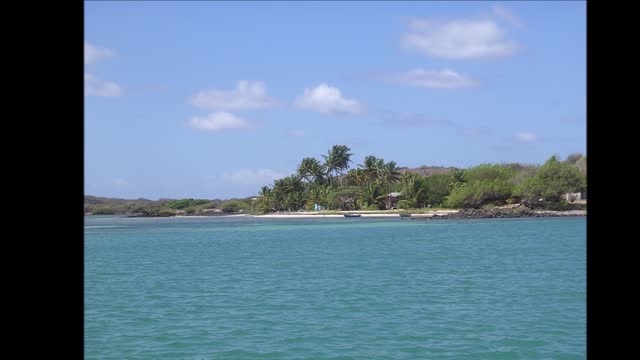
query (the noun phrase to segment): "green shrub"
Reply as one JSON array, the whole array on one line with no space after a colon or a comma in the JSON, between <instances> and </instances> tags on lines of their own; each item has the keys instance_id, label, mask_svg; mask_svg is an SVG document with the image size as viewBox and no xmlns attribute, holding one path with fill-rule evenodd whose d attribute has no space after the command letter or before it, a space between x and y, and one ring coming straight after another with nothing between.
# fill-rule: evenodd
<instances>
[{"instance_id":1,"label":"green shrub","mask_svg":"<svg viewBox=\"0 0 640 360\"><path fill-rule=\"evenodd\" d=\"M105 206L100 206L102 207L97 207L93 209L92 214L97 215L112 215L116 214L116 212L113 208Z\"/></svg>"},{"instance_id":2,"label":"green shrub","mask_svg":"<svg viewBox=\"0 0 640 360\"><path fill-rule=\"evenodd\" d=\"M464 180L469 183L485 181L508 180L514 175L514 171L512 169L509 165L491 164L483 164L478 166L470 168L465 171Z\"/></svg>"},{"instance_id":3,"label":"green shrub","mask_svg":"<svg viewBox=\"0 0 640 360\"><path fill-rule=\"evenodd\" d=\"M173 210L168 209L159 207L148 207L146 208L142 208L140 212L145 216L158 217L176 216L175 215L175 211Z\"/></svg>"},{"instance_id":4,"label":"green shrub","mask_svg":"<svg viewBox=\"0 0 640 360\"><path fill-rule=\"evenodd\" d=\"M201 205L206 204L210 202L209 200L195 200L191 198L187 199L182 199L169 202L166 206L172 209L183 209L192 206Z\"/></svg>"},{"instance_id":5,"label":"green shrub","mask_svg":"<svg viewBox=\"0 0 640 360\"><path fill-rule=\"evenodd\" d=\"M397 207L400 209L408 209L412 208L411 206L411 202L407 200L399 200L397 204Z\"/></svg>"},{"instance_id":6,"label":"green shrub","mask_svg":"<svg viewBox=\"0 0 640 360\"><path fill-rule=\"evenodd\" d=\"M433 206L441 204L446 196L448 196L450 192L451 175L447 174L437 174L424 178L424 184L426 192L427 203L429 203Z\"/></svg>"},{"instance_id":7,"label":"green shrub","mask_svg":"<svg viewBox=\"0 0 640 360\"><path fill-rule=\"evenodd\" d=\"M231 213L239 212L241 209L244 213L246 210L250 210L250 206L240 201L234 200L233 200L225 202L220 209L224 212Z\"/></svg>"},{"instance_id":8,"label":"green shrub","mask_svg":"<svg viewBox=\"0 0 640 360\"><path fill-rule=\"evenodd\" d=\"M487 203L502 204L512 195L514 185L507 180L500 179L494 180L485 180L477 182L468 183L464 186L455 188L447 198L446 203L447 207L458 208L478 208Z\"/></svg>"},{"instance_id":9,"label":"green shrub","mask_svg":"<svg viewBox=\"0 0 640 360\"><path fill-rule=\"evenodd\" d=\"M207 209L212 209L219 208L219 207L221 204L221 202L217 200L216 200L209 202L203 207Z\"/></svg>"},{"instance_id":10,"label":"green shrub","mask_svg":"<svg viewBox=\"0 0 640 360\"><path fill-rule=\"evenodd\" d=\"M175 212L170 210L165 209L161 209L153 216L162 217L166 217L175 216L176 214Z\"/></svg>"},{"instance_id":11,"label":"green shrub","mask_svg":"<svg viewBox=\"0 0 640 360\"><path fill-rule=\"evenodd\" d=\"M504 204L512 195L514 188L513 179L516 173L513 164L502 165L498 164L483 164L478 166L470 168L464 172L464 182L458 182L456 186L451 186L452 190L444 202L447 207L460 208L479 208L485 205L489 205L498 206Z\"/></svg>"},{"instance_id":12,"label":"green shrub","mask_svg":"<svg viewBox=\"0 0 640 360\"><path fill-rule=\"evenodd\" d=\"M506 203L510 205L515 204L519 202L519 199L517 197L513 197L513 196L509 198L506 201Z\"/></svg>"},{"instance_id":13,"label":"green shrub","mask_svg":"<svg viewBox=\"0 0 640 360\"><path fill-rule=\"evenodd\" d=\"M545 202L556 203L561 201L562 195L568 192L577 192L586 190L586 176L577 168L571 164L559 162L554 155L542 166L537 171L535 175L525 180L514 189L514 195L520 197L526 202L532 204L538 203L540 198Z\"/></svg>"},{"instance_id":14,"label":"green shrub","mask_svg":"<svg viewBox=\"0 0 640 360\"><path fill-rule=\"evenodd\" d=\"M360 208L359 193L359 188L355 186L345 186L341 188L332 189L327 195L327 202L329 209L352 210L356 210Z\"/></svg>"}]
</instances>

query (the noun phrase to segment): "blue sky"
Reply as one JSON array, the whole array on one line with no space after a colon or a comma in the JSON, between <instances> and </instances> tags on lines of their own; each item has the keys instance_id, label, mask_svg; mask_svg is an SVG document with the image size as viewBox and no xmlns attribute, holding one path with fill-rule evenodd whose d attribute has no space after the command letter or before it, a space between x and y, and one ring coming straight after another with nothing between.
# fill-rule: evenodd
<instances>
[{"instance_id":1,"label":"blue sky","mask_svg":"<svg viewBox=\"0 0 640 360\"><path fill-rule=\"evenodd\" d=\"M423 165L467 167L489 162L541 163L554 154L586 153L586 2L379 2L85 2L85 194L129 198L224 198L249 196L275 179L293 172L303 157L320 157L335 143L351 147L355 166L367 155L375 155L411 168Z\"/></svg>"}]
</instances>

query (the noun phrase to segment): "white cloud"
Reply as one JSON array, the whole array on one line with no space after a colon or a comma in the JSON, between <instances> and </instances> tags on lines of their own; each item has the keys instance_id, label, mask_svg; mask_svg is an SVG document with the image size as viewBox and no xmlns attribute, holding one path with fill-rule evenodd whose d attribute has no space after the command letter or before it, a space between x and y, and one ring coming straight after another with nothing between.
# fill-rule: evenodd
<instances>
[{"instance_id":1,"label":"white cloud","mask_svg":"<svg viewBox=\"0 0 640 360\"><path fill-rule=\"evenodd\" d=\"M420 19L409 22L409 32L402 35L402 44L408 49L418 51L427 55L440 58L455 59L464 59L494 57L513 55L518 47L515 42L505 39L505 32L492 20L458 20L440 24L427 20Z\"/></svg>"},{"instance_id":2,"label":"white cloud","mask_svg":"<svg viewBox=\"0 0 640 360\"><path fill-rule=\"evenodd\" d=\"M85 96L119 97L123 92L121 86L114 82L102 80L89 73L85 73L84 78L84 84ZM85 41L84 46L84 61L85 65L90 65L107 58L115 56L114 50L94 46Z\"/></svg>"},{"instance_id":3,"label":"white cloud","mask_svg":"<svg viewBox=\"0 0 640 360\"><path fill-rule=\"evenodd\" d=\"M292 130L287 133L291 136L296 137L301 137L305 135L305 134L304 130L296 129L297 130Z\"/></svg>"},{"instance_id":4,"label":"white cloud","mask_svg":"<svg viewBox=\"0 0 640 360\"><path fill-rule=\"evenodd\" d=\"M282 174L270 169L250 170L245 169L231 172L225 172L223 175L223 179L228 182L243 184L266 184L271 183L275 180L283 178L287 175Z\"/></svg>"},{"instance_id":5,"label":"white cloud","mask_svg":"<svg viewBox=\"0 0 640 360\"><path fill-rule=\"evenodd\" d=\"M117 83L109 81L104 81L97 78L93 75L85 72L84 80L84 84L85 96L94 96L113 97L117 97L123 94L123 90Z\"/></svg>"},{"instance_id":6,"label":"white cloud","mask_svg":"<svg viewBox=\"0 0 640 360\"><path fill-rule=\"evenodd\" d=\"M278 101L268 96L265 84L258 81L254 82L250 81L238 81L235 89L231 90L219 90L215 89L211 90L198 92L190 98L190 103L199 108L214 110L248 110L270 108L278 105Z\"/></svg>"},{"instance_id":7,"label":"white cloud","mask_svg":"<svg viewBox=\"0 0 640 360\"><path fill-rule=\"evenodd\" d=\"M516 134L516 139L521 142L525 142L529 143L531 142L535 142L538 138L536 134L531 132L521 132Z\"/></svg>"},{"instance_id":8,"label":"white cloud","mask_svg":"<svg viewBox=\"0 0 640 360\"><path fill-rule=\"evenodd\" d=\"M524 27L524 24L522 20L512 12L503 6L497 5L493 7L493 13L498 17L503 19L510 23L510 24L520 28Z\"/></svg>"},{"instance_id":9,"label":"white cloud","mask_svg":"<svg viewBox=\"0 0 640 360\"><path fill-rule=\"evenodd\" d=\"M296 105L301 108L317 111L323 113L332 113L341 114L349 113L354 114L359 113L363 110L361 104L355 100L343 98L339 89L323 83L311 89L307 88L302 95L297 98Z\"/></svg>"},{"instance_id":10,"label":"white cloud","mask_svg":"<svg viewBox=\"0 0 640 360\"><path fill-rule=\"evenodd\" d=\"M186 125L192 128L203 130L216 131L235 128L238 129L249 128L251 127L249 123L233 114L226 112L215 112L210 114L206 117L193 117Z\"/></svg>"},{"instance_id":11,"label":"white cloud","mask_svg":"<svg viewBox=\"0 0 640 360\"><path fill-rule=\"evenodd\" d=\"M104 48L94 46L86 42L84 44L84 65L90 65L107 58L115 56L115 52L112 50Z\"/></svg>"},{"instance_id":12,"label":"white cloud","mask_svg":"<svg viewBox=\"0 0 640 360\"><path fill-rule=\"evenodd\" d=\"M430 88L465 88L477 85L477 81L468 76L460 74L450 69L438 70L413 69L405 73L382 76L382 78L387 81L396 82L411 86Z\"/></svg>"}]
</instances>

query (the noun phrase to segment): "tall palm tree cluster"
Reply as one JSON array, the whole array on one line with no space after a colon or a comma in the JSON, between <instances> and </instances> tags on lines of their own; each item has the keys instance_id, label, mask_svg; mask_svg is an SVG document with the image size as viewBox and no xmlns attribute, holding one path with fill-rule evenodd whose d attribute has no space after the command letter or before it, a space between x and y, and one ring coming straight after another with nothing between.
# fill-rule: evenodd
<instances>
[{"instance_id":1,"label":"tall palm tree cluster","mask_svg":"<svg viewBox=\"0 0 640 360\"><path fill-rule=\"evenodd\" d=\"M551 206L561 201L566 193L586 190L586 170L582 170L582 155L573 155L561 162L553 155L543 166L526 166L518 163L510 164L483 164L466 169L453 168L446 173L425 176L399 169L394 161L386 162L381 158L370 155L365 157L363 163L350 169L352 150L344 145L334 145L321 160L309 157L302 159L295 174L276 180L272 186L263 186L259 194L258 209L263 212L329 209L352 210L374 210L391 209L393 199L398 199L397 208L420 208L431 205L459 208L476 208L486 205L500 205L524 200L537 206Z\"/></svg>"},{"instance_id":2,"label":"tall palm tree cluster","mask_svg":"<svg viewBox=\"0 0 640 360\"><path fill-rule=\"evenodd\" d=\"M318 208L331 209L354 210L365 208L370 209L382 209L390 207L390 199L388 195L394 185L402 180L404 189L404 180L414 179L412 185L416 180L411 175L403 176L394 160L387 163L383 159L372 156L366 156L363 163L357 168L349 169L352 155L350 148L344 145L335 145L322 157L323 161L310 157L303 158L299 165L296 173L274 182L273 186L263 186L258 194L259 199L258 206L263 212L280 211L296 211L302 209L314 210ZM413 202L418 205L417 201Z\"/></svg>"}]
</instances>

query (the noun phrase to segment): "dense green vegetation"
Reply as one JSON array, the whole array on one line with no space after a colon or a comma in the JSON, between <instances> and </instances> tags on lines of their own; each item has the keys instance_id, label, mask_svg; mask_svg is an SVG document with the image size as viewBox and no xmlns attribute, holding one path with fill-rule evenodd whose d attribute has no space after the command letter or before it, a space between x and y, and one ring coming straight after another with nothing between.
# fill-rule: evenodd
<instances>
[{"instance_id":1,"label":"dense green vegetation","mask_svg":"<svg viewBox=\"0 0 640 360\"><path fill-rule=\"evenodd\" d=\"M196 206L199 205L207 204L211 201L207 200L203 200L185 199L180 199L182 200L177 200L169 202L167 205L169 208L176 209L183 209Z\"/></svg>"},{"instance_id":2,"label":"dense green vegetation","mask_svg":"<svg viewBox=\"0 0 640 360\"><path fill-rule=\"evenodd\" d=\"M586 157L580 154L571 154L563 161L554 155L542 165L504 164L483 164L466 169L433 167L401 168L394 162L371 155L365 157L363 163L353 166L351 149L344 145L334 145L321 160L310 157L303 158L297 168L296 173L261 188L254 202L251 197L225 200L187 199L133 200L104 198L85 196L85 213L100 214L139 214L143 216L204 215L219 215L231 213L265 213L281 211L317 210L383 210L395 207L402 209L418 209L427 207L474 208L520 203L532 208L543 208L555 210L571 208L564 198L565 193L586 191Z\"/></svg>"},{"instance_id":3,"label":"dense green vegetation","mask_svg":"<svg viewBox=\"0 0 640 360\"><path fill-rule=\"evenodd\" d=\"M534 175L522 181L515 190L514 195L531 204L536 204L544 201L552 203L555 207L562 202L561 195L567 192L582 191L586 191L586 176L577 165L573 165L570 161L561 162L554 156L549 159L544 165L539 168Z\"/></svg>"},{"instance_id":4,"label":"dense green vegetation","mask_svg":"<svg viewBox=\"0 0 640 360\"><path fill-rule=\"evenodd\" d=\"M251 209L251 198L223 200L189 199L161 199L156 201L144 199L137 199L133 200L123 199L104 198L89 196L85 196L84 212L96 215L104 215L125 214L147 216L202 215L221 215L226 213L249 212Z\"/></svg>"},{"instance_id":5,"label":"dense green vegetation","mask_svg":"<svg viewBox=\"0 0 640 360\"><path fill-rule=\"evenodd\" d=\"M334 145L327 155L322 155L323 161L308 157L301 160L296 173L274 182L273 186L263 186L259 193L258 210L264 212L326 209L335 210L380 210L392 208L411 209L429 207L472 208L510 204L521 202L528 206L539 208L567 208L562 195L568 192L586 191L586 157L580 154L572 154L564 162L553 156L542 166L517 164L483 164L467 169L455 169L429 176L422 176L413 169L399 168L393 160L389 162L371 155L365 157L363 163L352 169L351 149L343 145ZM396 199L391 198L391 193L400 194Z\"/></svg>"}]
</instances>

